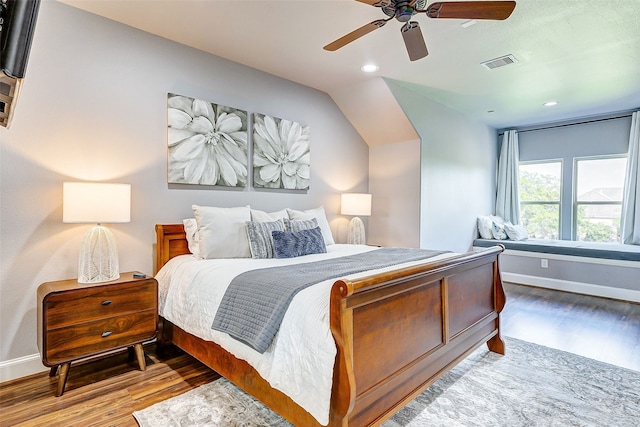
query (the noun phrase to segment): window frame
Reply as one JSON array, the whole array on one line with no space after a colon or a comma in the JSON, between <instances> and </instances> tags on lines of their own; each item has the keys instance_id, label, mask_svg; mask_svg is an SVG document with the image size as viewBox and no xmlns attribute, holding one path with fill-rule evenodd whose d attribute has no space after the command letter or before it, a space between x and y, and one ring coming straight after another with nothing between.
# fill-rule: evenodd
<instances>
[{"instance_id":1,"label":"window frame","mask_svg":"<svg viewBox=\"0 0 640 427\"><path fill-rule=\"evenodd\" d=\"M580 205L590 206L607 205L617 205L622 206L622 200L619 202L614 202L608 201L604 202L598 201L578 201L578 161L617 159L624 158L628 161L628 154L613 154L611 155L579 156L573 158L572 188L571 225L571 241L578 241L578 211Z\"/></svg>"},{"instance_id":2,"label":"window frame","mask_svg":"<svg viewBox=\"0 0 640 427\"><path fill-rule=\"evenodd\" d=\"M519 188L520 209L523 210L523 206L528 205L558 205L558 239L561 239L563 229L562 225L563 211L563 203L562 203L564 191L563 172L564 174L564 159L560 158L556 158L554 159L535 160L523 161L519 161L517 166L535 164L558 163L560 164L560 191L558 201L523 201L521 197L521 193ZM518 170L518 178L520 178L520 173Z\"/></svg>"}]
</instances>

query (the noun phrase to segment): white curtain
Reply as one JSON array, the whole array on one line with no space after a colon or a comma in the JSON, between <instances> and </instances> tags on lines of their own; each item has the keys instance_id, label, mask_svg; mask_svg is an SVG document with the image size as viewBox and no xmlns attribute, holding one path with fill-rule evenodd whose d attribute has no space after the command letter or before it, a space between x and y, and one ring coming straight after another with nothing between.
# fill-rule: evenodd
<instances>
[{"instance_id":1,"label":"white curtain","mask_svg":"<svg viewBox=\"0 0 640 427\"><path fill-rule=\"evenodd\" d=\"M621 239L622 243L640 245L640 111L637 111L632 114L632 119L629 143L628 155L622 206L621 231Z\"/></svg>"},{"instance_id":2,"label":"white curtain","mask_svg":"<svg viewBox=\"0 0 640 427\"><path fill-rule=\"evenodd\" d=\"M518 164L519 160L518 135L515 130L504 131L501 150L498 165L497 195L496 200L496 215L513 224L519 224L520 220Z\"/></svg>"}]
</instances>

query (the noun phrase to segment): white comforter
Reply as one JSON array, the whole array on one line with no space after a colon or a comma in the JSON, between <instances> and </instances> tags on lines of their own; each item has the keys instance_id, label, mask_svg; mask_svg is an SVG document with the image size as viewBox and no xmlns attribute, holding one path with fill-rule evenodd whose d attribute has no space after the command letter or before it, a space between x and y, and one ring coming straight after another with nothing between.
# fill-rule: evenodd
<instances>
[{"instance_id":1,"label":"white comforter","mask_svg":"<svg viewBox=\"0 0 640 427\"><path fill-rule=\"evenodd\" d=\"M309 255L291 259L218 259L202 260L187 254L171 259L156 275L159 285L159 314L186 331L203 339L215 342L240 359L247 361L271 386L287 395L324 425L328 424L332 380L336 349L329 325L329 300L331 287L335 279L325 281L305 289L294 297L284 317L279 331L269 349L263 354L221 332L211 329L218 307L228 285L235 276L243 272L255 269L304 262L311 262L375 250L369 246L336 244L328 246L326 254ZM351 278L393 269L396 266L347 276ZM417 261L403 265L417 264L424 261Z\"/></svg>"}]
</instances>

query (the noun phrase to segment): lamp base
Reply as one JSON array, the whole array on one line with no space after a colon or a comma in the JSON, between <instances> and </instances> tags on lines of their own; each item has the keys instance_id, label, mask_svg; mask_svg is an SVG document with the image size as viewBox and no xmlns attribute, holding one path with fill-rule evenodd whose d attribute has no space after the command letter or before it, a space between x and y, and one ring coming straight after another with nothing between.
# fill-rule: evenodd
<instances>
[{"instance_id":1,"label":"lamp base","mask_svg":"<svg viewBox=\"0 0 640 427\"><path fill-rule=\"evenodd\" d=\"M351 219L349 224L348 235L348 244L359 244L363 245L366 244L365 229L363 221L359 217L355 217Z\"/></svg>"},{"instance_id":2,"label":"lamp base","mask_svg":"<svg viewBox=\"0 0 640 427\"><path fill-rule=\"evenodd\" d=\"M119 267L117 249L113 233L105 227L100 225L96 225L87 231L83 238L79 256L78 275L78 283L97 283L115 280L119 278Z\"/></svg>"}]
</instances>

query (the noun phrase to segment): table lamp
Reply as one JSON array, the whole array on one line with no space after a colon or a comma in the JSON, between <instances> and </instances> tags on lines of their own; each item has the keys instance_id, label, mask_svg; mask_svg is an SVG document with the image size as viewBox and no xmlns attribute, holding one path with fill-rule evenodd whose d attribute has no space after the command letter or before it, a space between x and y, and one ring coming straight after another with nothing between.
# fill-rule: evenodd
<instances>
[{"instance_id":1,"label":"table lamp","mask_svg":"<svg viewBox=\"0 0 640 427\"><path fill-rule=\"evenodd\" d=\"M358 216L371 216L371 202L372 198L371 194L357 193L346 193L341 195L341 215L354 215L349 224L348 235L348 244L366 244L365 229L364 224Z\"/></svg>"},{"instance_id":2,"label":"table lamp","mask_svg":"<svg viewBox=\"0 0 640 427\"><path fill-rule=\"evenodd\" d=\"M117 250L114 234L101 223L124 223L130 221L131 186L127 184L83 182L64 182L63 187L63 223L93 223L98 224L88 230L84 236L80 250L78 269L78 283L97 283L115 280L119 278L119 267Z\"/></svg>"}]
</instances>

